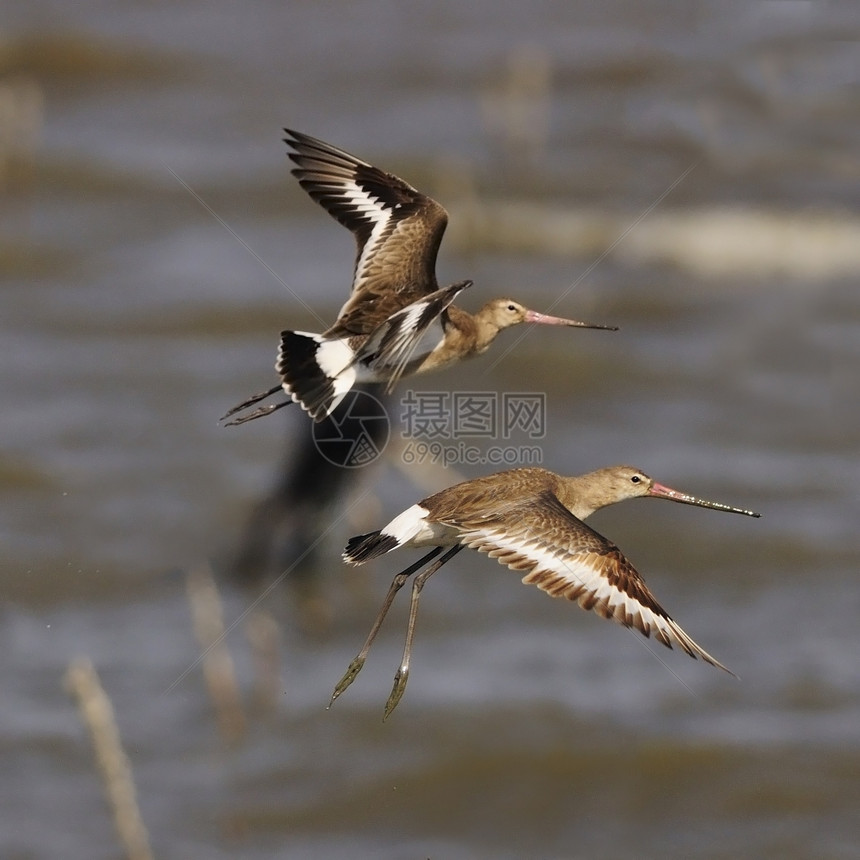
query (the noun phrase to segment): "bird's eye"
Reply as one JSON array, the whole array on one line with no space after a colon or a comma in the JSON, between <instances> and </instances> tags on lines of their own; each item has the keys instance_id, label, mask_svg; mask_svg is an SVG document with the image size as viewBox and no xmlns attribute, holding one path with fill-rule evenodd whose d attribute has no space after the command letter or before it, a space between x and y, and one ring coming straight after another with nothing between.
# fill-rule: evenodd
<instances>
[{"instance_id":1,"label":"bird's eye","mask_svg":"<svg viewBox=\"0 0 860 860\"><path fill-rule=\"evenodd\" d=\"M639 475L633 475L631 478L631 482L635 484L641 483L641 479Z\"/></svg>"},{"instance_id":2,"label":"bird's eye","mask_svg":"<svg viewBox=\"0 0 860 860\"><path fill-rule=\"evenodd\" d=\"M514 311L516 310L516 306L513 304L509 304L506 308L510 311Z\"/></svg>"}]
</instances>

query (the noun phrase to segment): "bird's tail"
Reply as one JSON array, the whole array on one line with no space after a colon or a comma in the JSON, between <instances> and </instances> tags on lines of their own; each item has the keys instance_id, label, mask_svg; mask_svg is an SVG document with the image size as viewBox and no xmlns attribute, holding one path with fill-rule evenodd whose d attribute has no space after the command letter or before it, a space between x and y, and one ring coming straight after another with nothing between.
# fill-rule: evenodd
<instances>
[{"instance_id":1,"label":"bird's tail","mask_svg":"<svg viewBox=\"0 0 860 860\"><path fill-rule=\"evenodd\" d=\"M349 539L348 543L342 555L344 560L349 564L358 565L377 557L395 548L399 543L396 537L380 530L356 536Z\"/></svg>"},{"instance_id":2,"label":"bird's tail","mask_svg":"<svg viewBox=\"0 0 860 860\"><path fill-rule=\"evenodd\" d=\"M325 337L319 334L284 330L281 335L281 343L275 368L282 381L283 388L317 423L331 414L355 383L357 374L354 365L355 354L346 339Z\"/></svg>"},{"instance_id":3,"label":"bird's tail","mask_svg":"<svg viewBox=\"0 0 860 860\"><path fill-rule=\"evenodd\" d=\"M416 503L397 516L381 530L353 537L349 541L342 555L345 561L352 564L361 564L401 546L408 544L416 538L432 536L432 528L428 531L428 510L420 503ZM434 545L426 542L420 545Z\"/></svg>"}]
</instances>

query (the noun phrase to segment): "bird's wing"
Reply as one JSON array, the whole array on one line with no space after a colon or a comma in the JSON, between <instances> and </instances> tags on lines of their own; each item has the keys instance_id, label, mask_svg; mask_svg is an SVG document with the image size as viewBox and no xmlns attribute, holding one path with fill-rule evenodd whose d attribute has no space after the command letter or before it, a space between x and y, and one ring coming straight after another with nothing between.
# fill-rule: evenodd
<instances>
[{"instance_id":1,"label":"bird's wing","mask_svg":"<svg viewBox=\"0 0 860 860\"><path fill-rule=\"evenodd\" d=\"M550 595L576 601L582 607L654 638L668 647L677 645L693 658L697 657L732 674L729 670L692 640L659 604L638 572L615 545L570 513L552 492L546 491L535 499L508 509L500 518L455 523L462 531L462 544L487 554L512 569L524 572L523 583L533 584Z\"/></svg>"},{"instance_id":2,"label":"bird's wing","mask_svg":"<svg viewBox=\"0 0 860 860\"><path fill-rule=\"evenodd\" d=\"M469 281L439 290L413 303L393 314L375 328L356 356L353 363L363 364L380 374L387 382L386 392L391 391L412 360L420 360L428 355L445 337L445 311L461 290L468 286Z\"/></svg>"},{"instance_id":3,"label":"bird's wing","mask_svg":"<svg viewBox=\"0 0 860 860\"><path fill-rule=\"evenodd\" d=\"M297 165L292 172L306 192L355 236L357 247L352 293L338 317L339 334L366 334L394 312L437 289L435 270L436 257L447 222L447 213L442 206L394 175L382 171L346 152L325 142L285 128L290 159Z\"/></svg>"}]
</instances>

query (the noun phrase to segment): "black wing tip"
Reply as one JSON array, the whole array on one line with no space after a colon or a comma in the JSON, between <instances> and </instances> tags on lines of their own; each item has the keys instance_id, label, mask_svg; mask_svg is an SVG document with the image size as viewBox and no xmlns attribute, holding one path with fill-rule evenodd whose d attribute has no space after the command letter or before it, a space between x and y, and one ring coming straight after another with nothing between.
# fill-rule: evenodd
<instances>
[{"instance_id":1,"label":"black wing tip","mask_svg":"<svg viewBox=\"0 0 860 860\"><path fill-rule=\"evenodd\" d=\"M293 161L304 156L314 156L319 157L320 154L332 154L336 148L321 140L289 128L283 128L285 135L283 141L289 149L288 156ZM297 174L294 169L293 174Z\"/></svg>"},{"instance_id":2,"label":"black wing tip","mask_svg":"<svg viewBox=\"0 0 860 860\"><path fill-rule=\"evenodd\" d=\"M355 167L359 166L370 167L367 163L341 148L316 137L286 127L283 129L285 136L282 141L294 151L287 154L292 159L304 156L319 160L334 159L345 162Z\"/></svg>"},{"instance_id":3,"label":"black wing tip","mask_svg":"<svg viewBox=\"0 0 860 860\"><path fill-rule=\"evenodd\" d=\"M322 143L322 141L318 141L317 139L296 130L284 126L283 131L285 135L283 141L289 145L306 142L311 143Z\"/></svg>"},{"instance_id":4,"label":"black wing tip","mask_svg":"<svg viewBox=\"0 0 860 860\"><path fill-rule=\"evenodd\" d=\"M379 530L350 538L342 554L344 561L350 564L358 565L388 552L398 546L398 540L392 535L385 534L380 530Z\"/></svg>"},{"instance_id":5,"label":"black wing tip","mask_svg":"<svg viewBox=\"0 0 860 860\"><path fill-rule=\"evenodd\" d=\"M285 134L283 141L288 147L288 157L292 159L293 157L301 152L303 148L316 142L315 139L294 130L285 127L283 130Z\"/></svg>"}]
</instances>

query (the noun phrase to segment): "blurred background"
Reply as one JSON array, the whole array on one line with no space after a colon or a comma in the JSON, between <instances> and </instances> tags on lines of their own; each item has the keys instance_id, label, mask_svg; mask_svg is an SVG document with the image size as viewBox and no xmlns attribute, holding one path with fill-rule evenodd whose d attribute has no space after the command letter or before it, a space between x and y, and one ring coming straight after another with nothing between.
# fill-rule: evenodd
<instances>
[{"instance_id":1,"label":"blurred background","mask_svg":"<svg viewBox=\"0 0 860 860\"><path fill-rule=\"evenodd\" d=\"M4 5L0 23L0 286L1 290L0 583L0 853L5 859L122 857L83 723L62 681L71 658L90 657L112 699L155 857L372 858L857 857L860 831L855 798L860 772L860 584L858 580L860 172L860 25L850 4L801 2L647 3L334 2L33 2ZM311 424L295 408L235 429L217 423L229 406L275 382L272 364L281 328L315 329L333 318L347 293L354 253L352 241L289 177L282 126L319 136L407 179L445 204L452 218L439 260L440 281L475 280L460 304L473 311L494 295L510 295L539 310L621 326L621 332L507 331L488 355L448 373L408 381L397 391L545 391L548 403L542 464L570 475L624 461L683 491L764 512L760 521L640 499L596 514L591 523L629 555L667 610L741 681L519 584L517 575L474 553L462 553L424 590L408 691L390 721L380 721L402 646L407 595L401 593L359 679L328 713L329 693L362 643L393 574L414 559L408 552L348 570L338 556L349 535L377 527L432 490L491 467L405 468L396 425L384 457L356 475L325 516L308 589L295 590L296 558L240 577L236 564L253 513L278 484L282 464L306 448ZM239 690L219 706L205 685L187 587L214 571Z\"/></svg>"}]
</instances>

